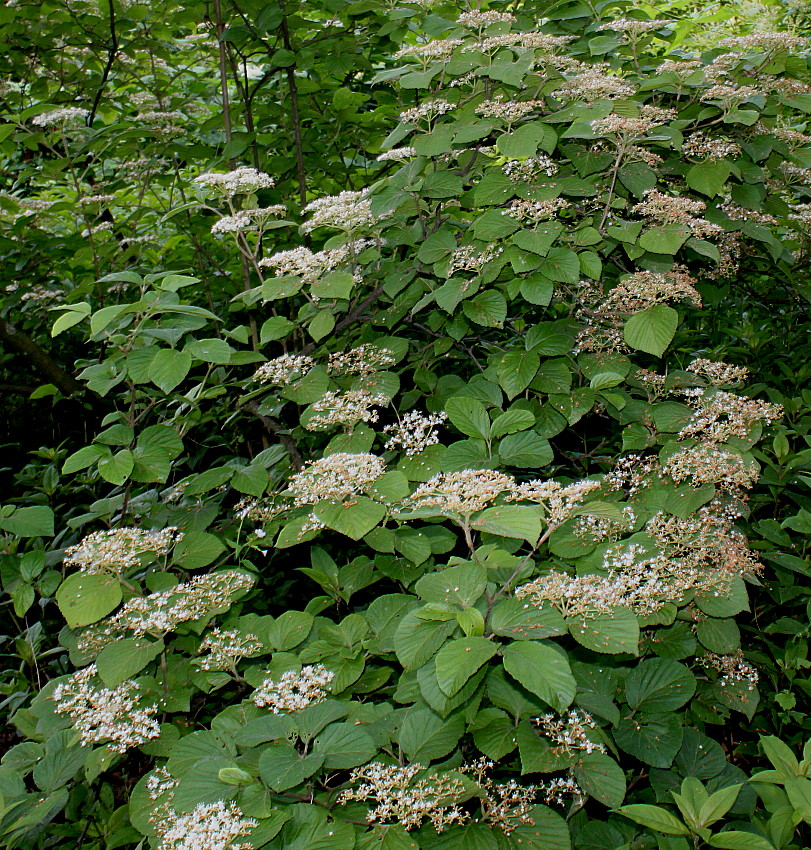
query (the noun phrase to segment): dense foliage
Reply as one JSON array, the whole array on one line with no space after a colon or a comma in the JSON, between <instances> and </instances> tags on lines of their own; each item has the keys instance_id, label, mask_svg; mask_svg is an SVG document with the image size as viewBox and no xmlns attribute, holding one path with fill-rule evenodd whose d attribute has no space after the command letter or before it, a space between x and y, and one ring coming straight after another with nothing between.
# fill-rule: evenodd
<instances>
[{"instance_id":1,"label":"dense foliage","mask_svg":"<svg viewBox=\"0 0 811 850\"><path fill-rule=\"evenodd\" d=\"M9 458L0 573L9 615L3 709L11 724L0 772L3 847L439 849L804 848L811 815L811 725L806 714L811 462L807 266L811 241L811 50L791 31L742 33L707 46L687 15L661 20L617 2L462 11L450 5L346 3L165 7L71 2L4 6L2 259L7 271L0 330Z\"/></svg>"}]
</instances>

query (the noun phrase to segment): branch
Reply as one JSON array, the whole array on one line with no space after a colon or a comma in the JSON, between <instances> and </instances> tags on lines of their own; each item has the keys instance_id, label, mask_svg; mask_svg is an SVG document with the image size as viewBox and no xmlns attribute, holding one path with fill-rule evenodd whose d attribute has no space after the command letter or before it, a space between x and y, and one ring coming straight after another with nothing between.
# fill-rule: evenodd
<instances>
[{"instance_id":1,"label":"branch","mask_svg":"<svg viewBox=\"0 0 811 850\"><path fill-rule=\"evenodd\" d=\"M347 314L344 318L336 324L330 335L332 337L339 333L357 321L360 320L366 310L382 293L385 287L382 283L372 291L364 300L359 303L351 310ZM303 355L310 355L323 340L318 343L312 342L305 346L300 353Z\"/></svg>"},{"instance_id":2,"label":"branch","mask_svg":"<svg viewBox=\"0 0 811 850\"><path fill-rule=\"evenodd\" d=\"M115 12L113 0L108 0L110 19L110 27L111 39L108 51L108 56L107 61L103 70L101 81L95 96L93 104L87 119L87 125L91 127L97 111L104 89L117 54L119 45L117 37Z\"/></svg>"},{"instance_id":3,"label":"branch","mask_svg":"<svg viewBox=\"0 0 811 850\"><path fill-rule=\"evenodd\" d=\"M274 418L261 413L258 402L252 401L242 406L244 410L256 416L262 423L268 432L279 440L286 450L294 469L299 470L303 469L304 463L295 441L285 430L281 423Z\"/></svg>"},{"instance_id":4,"label":"branch","mask_svg":"<svg viewBox=\"0 0 811 850\"><path fill-rule=\"evenodd\" d=\"M17 329L4 318L0 318L0 341L14 348L22 354L66 396L84 394L86 388L63 369L41 348L29 337Z\"/></svg>"},{"instance_id":5,"label":"branch","mask_svg":"<svg viewBox=\"0 0 811 850\"><path fill-rule=\"evenodd\" d=\"M295 63L287 67L286 73L290 98L290 109L293 131L300 204L305 207L307 196L306 173L303 154L301 124L297 85L295 75ZM283 4L283 0L279 0L279 5L283 15L282 22L280 28L285 49L292 52L289 28L287 22L287 14Z\"/></svg>"},{"instance_id":6,"label":"branch","mask_svg":"<svg viewBox=\"0 0 811 850\"><path fill-rule=\"evenodd\" d=\"M13 384L0 384L0 393L10 393L26 395L30 395L35 389L35 387L25 385Z\"/></svg>"}]
</instances>

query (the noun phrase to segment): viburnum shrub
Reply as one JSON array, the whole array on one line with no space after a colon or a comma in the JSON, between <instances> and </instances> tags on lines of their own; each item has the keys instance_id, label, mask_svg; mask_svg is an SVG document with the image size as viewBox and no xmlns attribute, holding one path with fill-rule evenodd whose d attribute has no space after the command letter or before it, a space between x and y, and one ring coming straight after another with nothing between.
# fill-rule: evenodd
<instances>
[{"instance_id":1,"label":"viburnum shrub","mask_svg":"<svg viewBox=\"0 0 811 850\"><path fill-rule=\"evenodd\" d=\"M43 825L114 774L120 807L112 844L155 848L482 848L486 850L642 847L790 847L805 808L727 761L711 730L753 716L758 704L758 670L744 655L735 616L748 610L747 586L769 580L738 526L760 469L751 451L782 410L747 387L747 368L716 360L706 346L704 294L751 269L789 271L807 253L811 222L811 139L802 129L811 107L806 40L783 33L732 38L700 57L669 51L669 24L634 14L596 19L574 4L539 24L525 11L469 11L429 29L446 37L407 42L381 78L425 93L380 146L388 172L368 189L315 198L303 208L299 239L276 240L295 224L265 198L274 177L251 167L187 172L186 202L232 250L250 284L231 305L251 318L240 326L197 295L197 279L186 273L117 275L139 289L138 298L99 308L89 301L65 305L53 332L88 323L92 352L80 376L92 391L116 403L95 440L66 459L63 472L95 476L100 498L77 520L56 599L67 624L60 637L76 670L49 682L13 719L27 740L3 761L21 777L4 785L9 842L27 847ZM238 453L246 432L261 428L264 448L249 458ZM726 813L749 821L717 831ZM283 582L287 611L273 602Z\"/></svg>"}]
</instances>

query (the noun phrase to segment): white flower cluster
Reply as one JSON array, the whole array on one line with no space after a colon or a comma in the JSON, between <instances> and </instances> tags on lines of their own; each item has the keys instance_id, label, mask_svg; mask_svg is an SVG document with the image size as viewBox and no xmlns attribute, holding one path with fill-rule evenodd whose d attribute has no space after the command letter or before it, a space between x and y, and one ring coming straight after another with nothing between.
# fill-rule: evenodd
<instances>
[{"instance_id":1,"label":"white flower cluster","mask_svg":"<svg viewBox=\"0 0 811 850\"><path fill-rule=\"evenodd\" d=\"M708 669L716 670L722 674L718 683L723 688L741 682L745 683L748 690L755 690L759 680L759 674L756 668L744 658L743 654L740 650L734 654L722 655L711 652L697 659L701 665Z\"/></svg>"},{"instance_id":2,"label":"white flower cluster","mask_svg":"<svg viewBox=\"0 0 811 850\"><path fill-rule=\"evenodd\" d=\"M472 246L463 246L453 250L447 270L449 278L458 270L471 271L478 274L486 265L500 255L503 251L503 247L498 245L489 245L482 249Z\"/></svg>"},{"instance_id":3,"label":"white flower cluster","mask_svg":"<svg viewBox=\"0 0 811 850\"><path fill-rule=\"evenodd\" d=\"M464 470L440 474L423 483L401 504L404 509L434 509L438 514L468 516L475 512L482 510L503 494L514 492L516 485L515 479L501 472L486 470Z\"/></svg>"},{"instance_id":4,"label":"white flower cluster","mask_svg":"<svg viewBox=\"0 0 811 850\"><path fill-rule=\"evenodd\" d=\"M694 438L710 443L726 443L731 437L746 438L755 423L764 422L769 425L783 414L783 405L760 401L720 390L692 388L682 391L694 411L690 421L679 431L678 439Z\"/></svg>"},{"instance_id":5,"label":"white flower cluster","mask_svg":"<svg viewBox=\"0 0 811 850\"><path fill-rule=\"evenodd\" d=\"M193 179L201 187L210 189L224 196L229 197L239 194L252 194L260 189L271 188L275 185L275 181L267 174L250 167L241 167L226 173L206 172Z\"/></svg>"},{"instance_id":6,"label":"white flower cluster","mask_svg":"<svg viewBox=\"0 0 811 850\"><path fill-rule=\"evenodd\" d=\"M398 423L385 426L383 430L391 435L384 446L389 450L396 450L400 449L409 457L419 454L431 445L435 445L440 441L436 429L447 420L447 415L443 412L438 414L424 415L415 410L404 415Z\"/></svg>"},{"instance_id":7,"label":"white flower cluster","mask_svg":"<svg viewBox=\"0 0 811 850\"><path fill-rule=\"evenodd\" d=\"M208 653L203 658L193 661L202 671L213 671L234 670L238 662L244 658L258 654L263 650L263 644L256 634L248 633L243 633L238 630L223 630L215 627L205 638L201 643L198 650L198 654Z\"/></svg>"},{"instance_id":8,"label":"white flower cluster","mask_svg":"<svg viewBox=\"0 0 811 850\"><path fill-rule=\"evenodd\" d=\"M511 124L517 121L538 109L540 102L536 101L504 101L503 95L497 95L494 99L484 101L475 107L475 113L486 118L495 118Z\"/></svg>"},{"instance_id":9,"label":"white flower cluster","mask_svg":"<svg viewBox=\"0 0 811 850\"><path fill-rule=\"evenodd\" d=\"M417 124L424 120L433 120L434 118L445 114L453 109L454 105L443 99L435 99L426 101L419 105L408 109L399 114L399 120L404 123Z\"/></svg>"},{"instance_id":10,"label":"white flower cluster","mask_svg":"<svg viewBox=\"0 0 811 850\"><path fill-rule=\"evenodd\" d=\"M235 596L252 586L256 579L244 572L235 570L224 570L196 577L169 589L151 594L145 597L134 597L127 601L115 616L86 628L78 636L77 646L84 652L99 650L112 640L126 633L139 637L148 634L161 634L173 630L181 623L198 619L230 606Z\"/></svg>"},{"instance_id":11,"label":"white flower cluster","mask_svg":"<svg viewBox=\"0 0 811 850\"><path fill-rule=\"evenodd\" d=\"M250 842L239 842L240 838L247 837L258 822L250 818L245 818L236 804L218 801L213 803L199 803L191 812L180 814L171 809L166 813L165 818L155 824L155 830L161 840L155 850L252 850L254 844Z\"/></svg>"},{"instance_id":12,"label":"white flower cluster","mask_svg":"<svg viewBox=\"0 0 811 850\"><path fill-rule=\"evenodd\" d=\"M114 688L95 688L90 682L98 673L95 663L75 672L67 681L56 686L52 695L58 713L67 714L81 737L81 746L105 742L118 754L160 735L160 727L155 718L157 706L138 707L140 686L135 681L126 681Z\"/></svg>"},{"instance_id":13,"label":"white flower cluster","mask_svg":"<svg viewBox=\"0 0 811 850\"><path fill-rule=\"evenodd\" d=\"M369 454L334 453L318 460L308 462L305 469L293 476L288 483L289 490L293 494L295 506L315 504L323 500L342 501L366 492L386 471L385 464L379 457Z\"/></svg>"},{"instance_id":14,"label":"white flower cluster","mask_svg":"<svg viewBox=\"0 0 811 850\"><path fill-rule=\"evenodd\" d=\"M561 210L569 207L570 203L562 197L548 200L540 201L517 199L513 200L508 208L502 210L502 214L520 221L539 222L552 218Z\"/></svg>"},{"instance_id":15,"label":"white flower cluster","mask_svg":"<svg viewBox=\"0 0 811 850\"><path fill-rule=\"evenodd\" d=\"M101 574L108 572L121 574L142 564L142 554L151 553L157 557L166 556L171 548L184 538L175 526L159 530L150 530L132 527L123 527L93 533L84 538L80 543L65 550L64 565L69 566L77 566L86 574Z\"/></svg>"},{"instance_id":16,"label":"white flower cluster","mask_svg":"<svg viewBox=\"0 0 811 850\"><path fill-rule=\"evenodd\" d=\"M524 182L531 182L543 175L550 177L555 175L558 170L557 164L548 156L544 154L537 155L520 160L515 159L506 161L502 167L503 172L513 183Z\"/></svg>"},{"instance_id":17,"label":"white flower cluster","mask_svg":"<svg viewBox=\"0 0 811 850\"><path fill-rule=\"evenodd\" d=\"M749 371L747 367L741 367L719 361L714 361L704 358L695 358L685 369L703 378L713 385L736 384L746 381Z\"/></svg>"},{"instance_id":18,"label":"white flower cluster","mask_svg":"<svg viewBox=\"0 0 811 850\"><path fill-rule=\"evenodd\" d=\"M224 216L220 218L212 225L211 230L212 234L221 234L236 233L251 229L254 226L251 217L245 212L240 212L232 216Z\"/></svg>"},{"instance_id":19,"label":"white flower cluster","mask_svg":"<svg viewBox=\"0 0 811 850\"><path fill-rule=\"evenodd\" d=\"M258 265L263 268L275 269L276 276L294 275L302 278L307 283L312 283L328 272L333 270L343 263L347 262L352 256L356 256L368 247L377 243L371 240L360 239L339 247L315 252L303 246L277 253L259 260Z\"/></svg>"},{"instance_id":20,"label":"white flower cluster","mask_svg":"<svg viewBox=\"0 0 811 850\"><path fill-rule=\"evenodd\" d=\"M379 162L386 162L390 161L401 162L414 158L417 154L415 148L408 146L395 148L385 151L377 156L376 160Z\"/></svg>"},{"instance_id":21,"label":"white flower cluster","mask_svg":"<svg viewBox=\"0 0 811 850\"><path fill-rule=\"evenodd\" d=\"M735 158L741 155L741 147L736 143L720 138L710 136L702 131L693 133L685 139L682 150L685 156L693 158L713 161L729 157Z\"/></svg>"},{"instance_id":22,"label":"white flower cluster","mask_svg":"<svg viewBox=\"0 0 811 850\"><path fill-rule=\"evenodd\" d=\"M351 374L366 378L373 373L396 363L396 358L390 349L369 344L363 344L344 352L330 353L328 360L328 372L333 375L346 375Z\"/></svg>"},{"instance_id":23,"label":"white flower cluster","mask_svg":"<svg viewBox=\"0 0 811 850\"><path fill-rule=\"evenodd\" d=\"M494 10L480 11L473 10L461 14L457 19L457 25L475 28L483 28L491 25L495 23L515 23L517 19L512 13L500 12Z\"/></svg>"},{"instance_id":24,"label":"white flower cluster","mask_svg":"<svg viewBox=\"0 0 811 850\"><path fill-rule=\"evenodd\" d=\"M316 365L311 357L304 355L298 355L284 354L265 363L258 367L253 376L253 380L275 386L287 386L298 381Z\"/></svg>"},{"instance_id":25,"label":"white flower cluster","mask_svg":"<svg viewBox=\"0 0 811 850\"><path fill-rule=\"evenodd\" d=\"M299 671L287 671L276 680L268 677L250 697L259 708L269 708L275 714L299 711L311 705L321 702L327 698L329 688L336 674L322 665L306 665Z\"/></svg>"},{"instance_id":26,"label":"white flower cluster","mask_svg":"<svg viewBox=\"0 0 811 850\"><path fill-rule=\"evenodd\" d=\"M706 484L714 484L731 493L741 489L750 489L758 481L760 469L756 461L746 462L742 456L721 446L712 444L706 445L699 444L680 450L669 457L662 465L662 472L678 483L686 481L696 488Z\"/></svg>"},{"instance_id":27,"label":"white flower cluster","mask_svg":"<svg viewBox=\"0 0 811 850\"><path fill-rule=\"evenodd\" d=\"M454 49L465 43L460 39L438 39L425 43L411 44L403 47L395 53L394 59L399 59L414 56L423 61L447 60L452 56Z\"/></svg>"},{"instance_id":28,"label":"white flower cluster","mask_svg":"<svg viewBox=\"0 0 811 850\"><path fill-rule=\"evenodd\" d=\"M375 226L380 221L381 217L372 213L372 200L361 191L345 191L333 196L328 196L317 199L304 207L304 213L310 214L310 220L302 226L303 232L310 232L319 227L329 227L350 233L356 230Z\"/></svg>"},{"instance_id":29,"label":"white flower cluster","mask_svg":"<svg viewBox=\"0 0 811 850\"><path fill-rule=\"evenodd\" d=\"M547 513L546 521L551 526L558 526L571 517L580 506L587 495L600 488L600 482L586 479L576 481L568 485L563 485L553 480L538 480L518 484L507 498L511 501L527 501L539 503L545 505Z\"/></svg>"},{"instance_id":30,"label":"white flower cluster","mask_svg":"<svg viewBox=\"0 0 811 850\"><path fill-rule=\"evenodd\" d=\"M583 100L590 103L601 99L630 98L635 94L635 88L618 77L612 76L598 70L586 70L563 82L554 93L557 97L575 100Z\"/></svg>"},{"instance_id":31,"label":"white flower cluster","mask_svg":"<svg viewBox=\"0 0 811 850\"><path fill-rule=\"evenodd\" d=\"M338 800L343 803L354 801L365 802L371 800L377 804L368 814L367 819L372 823L398 822L407 830L418 828L427 819L439 834L450 826L463 824L470 816L452 803L455 798L462 798L467 788L461 778L445 774L430 774L418 780L417 775L425 769L420 763L403 766L373 762L352 771L350 781L360 785L343 791Z\"/></svg>"},{"instance_id":32,"label":"white flower cluster","mask_svg":"<svg viewBox=\"0 0 811 850\"><path fill-rule=\"evenodd\" d=\"M547 804L553 804L563 806L567 804L568 798L572 796L575 807L581 805L585 800L587 796L573 776L569 775L564 777L557 777L537 786L539 793Z\"/></svg>"},{"instance_id":33,"label":"white flower cluster","mask_svg":"<svg viewBox=\"0 0 811 850\"><path fill-rule=\"evenodd\" d=\"M626 34L633 37L655 30L660 29L670 23L665 20L639 20L633 19L621 18L616 20L610 21L602 24L598 27L598 31L612 31Z\"/></svg>"},{"instance_id":34,"label":"white flower cluster","mask_svg":"<svg viewBox=\"0 0 811 850\"><path fill-rule=\"evenodd\" d=\"M631 208L632 212L640 214L658 224L679 224L688 228L694 237L704 239L717 235L724 230L720 226L709 222L699 216L707 208L705 203L688 197L668 195L655 189L647 189L644 194L644 200Z\"/></svg>"},{"instance_id":35,"label":"white flower cluster","mask_svg":"<svg viewBox=\"0 0 811 850\"><path fill-rule=\"evenodd\" d=\"M364 389L343 392L329 391L320 399L310 406L310 415L303 424L307 431L324 431L340 425L350 431L358 422L373 423L378 420L378 411L371 409L375 406L387 405L391 400L387 395L380 393L372 393Z\"/></svg>"},{"instance_id":36,"label":"white flower cluster","mask_svg":"<svg viewBox=\"0 0 811 850\"><path fill-rule=\"evenodd\" d=\"M675 110L664 109L650 105L642 105L637 116L629 116L614 113L604 118L592 121L590 126L595 133L600 134L621 136L626 142L630 139L640 138L655 128L672 120L677 116Z\"/></svg>"},{"instance_id":37,"label":"white flower cluster","mask_svg":"<svg viewBox=\"0 0 811 850\"><path fill-rule=\"evenodd\" d=\"M63 126L68 123L84 120L90 113L87 109L76 107L65 107L43 113L32 118L32 123L36 126L41 127L46 129Z\"/></svg>"},{"instance_id":38,"label":"white flower cluster","mask_svg":"<svg viewBox=\"0 0 811 850\"><path fill-rule=\"evenodd\" d=\"M516 589L516 597L527 599L538 608L549 602L566 616L587 619L599 614L611 614L615 608L627 608L637 614L648 614L658 611L668 602L679 603L688 590L717 588L733 574L727 570L709 571L703 567L695 567L666 554L647 556L638 544L619 544L605 554L603 566L607 573L572 576L565 573L552 571Z\"/></svg>"},{"instance_id":39,"label":"white flower cluster","mask_svg":"<svg viewBox=\"0 0 811 850\"><path fill-rule=\"evenodd\" d=\"M603 744L591 740L590 733L598 727L592 716L588 712L578 709L570 709L561 718L551 714L543 715L531 721L539 728L542 734L554 742L553 752L569 754L582 751L588 754L595 752L605 753L606 749Z\"/></svg>"}]
</instances>

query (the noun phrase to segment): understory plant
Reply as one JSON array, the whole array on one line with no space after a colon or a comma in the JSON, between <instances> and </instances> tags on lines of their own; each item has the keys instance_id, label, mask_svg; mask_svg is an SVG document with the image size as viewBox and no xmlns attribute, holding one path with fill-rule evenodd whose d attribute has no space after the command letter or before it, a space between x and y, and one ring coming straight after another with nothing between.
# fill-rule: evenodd
<instances>
[{"instance_id":1,"label":"understory plant","mask_svg":"<svg viewBox=\"0 0 811 850\"><path fill-rule=\"evenodd\" d=\"M188 216L227 259L220 272L241 282L227 297L213 298L204 269L130 267L99 278L118 293L109 304L89 292L59 307L52 332L85 341L78 379L104 408L99 432L60 462L59 474L93 493L85 509L48 528L49 507L22 507L0 518L9 534L52 539L51 546L12 553L7 582L30 604L55 602L64 621L48 676L11 717L22 740L6 752L0 770L5 846L188 848L582 850L605 848L802 848L806 839L808 765L769 736L760 747L777 772L745 771L724 731L740 726L756 761L759 673L740 637L751 599L771 577L743 532L761 473L764 433L785 415L742 364L720 359L707 329L723 293L758 275L795 306L811 233L811 137L804 132L811 103L806 39L782 32L733 37L700 56L671 50L672 25L617 6L567 4L539 22L531 9L436 11L411 30L379 80L418 95L378 147L387 171L367 188L307 199L298 216L277 203L275 176L252 165L178 166L184 195L165 218ZM78 114L64 109L39 121L68 140Z\"/></svg>"}]
</instances>

